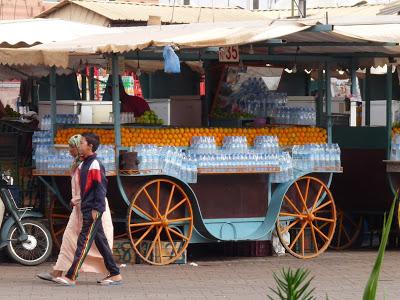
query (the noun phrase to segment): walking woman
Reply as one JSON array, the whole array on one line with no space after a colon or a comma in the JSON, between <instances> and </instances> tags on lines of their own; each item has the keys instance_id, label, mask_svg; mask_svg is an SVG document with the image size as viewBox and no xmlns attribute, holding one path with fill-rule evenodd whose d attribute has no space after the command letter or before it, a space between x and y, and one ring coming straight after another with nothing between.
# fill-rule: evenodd
<instances>
[{"instance_id":1,"label":"walking woman","mask_svg":"<svg viewBox=\"0 0 400 300\"><path fill-rule=\"evenodd\" d=\"M44 280L53 281L58 277L62 276L64 272L68 271L73 261L75 252L77 247L77 243L78 237L81 231L83 219L80 205L81 201L80 182L80 178L78 167L82 160L79 151L81 135L73 135L69 141L69 150L70 154L74 159L71 169L71 182L72 196L71 203L72 209L67 226L64 233L60 250L57 261L52 272L38 274L37 277ZM79 272L86 272L107 274L107 270L105 266L103 258L94 244L93 244ZM113 226L109 206L106 198L106 207L105 211L102 215L102 223L107 240L110 247L112 250L113 240Z\"/></svg>"}]
</instances>

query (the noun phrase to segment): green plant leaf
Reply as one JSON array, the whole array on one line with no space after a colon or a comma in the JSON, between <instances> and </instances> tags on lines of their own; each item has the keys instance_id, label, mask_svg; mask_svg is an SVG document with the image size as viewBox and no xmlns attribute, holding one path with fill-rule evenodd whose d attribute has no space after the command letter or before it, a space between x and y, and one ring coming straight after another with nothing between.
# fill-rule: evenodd
<instances>
[{"instance_id":1,"label":"green plant leaf","mask_svg":"<svg viewBox=\"0 0 400 300\"><path fill-rule=\"evenodd\" d=\"M379 248L378 255L366 286L364 290L363 300L375 300L380 272L389 235L393 219L394 211L396 204L398 200L398 191L397 191L391 206L390 211L386 219L386 213L384 217L384 222L382 234L382 239Z\"/></svg>"},{"instance_id":2,"label":"green plant leaf","mask_svg":"<svg viewBox=\"0 0 400 300\"><path fill-rule=\"evenodd\" d=\"M310 287L312 281L314 277L309 278L310 272L307 270L301 268L294 271L289 268L288 269L284 269L278 274L274 273L273 276L277 286L275 289L271 288L269 289L281 300L311 300L315 299L312 295L315 289ZM267 297L272 300L275 299L271 296Z\"/></svg>"}]
</instances>

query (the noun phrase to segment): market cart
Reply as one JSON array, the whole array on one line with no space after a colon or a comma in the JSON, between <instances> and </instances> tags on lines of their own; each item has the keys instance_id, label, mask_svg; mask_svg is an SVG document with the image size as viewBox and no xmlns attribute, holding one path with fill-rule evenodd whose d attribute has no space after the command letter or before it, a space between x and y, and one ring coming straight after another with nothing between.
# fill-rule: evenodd
<instances>
[{"instance_id":1,"label":"market cart","mask_svg":"<svg viewBox=\"0 0 400 300\"><path fill-rule=\"evenodd\" d=\"M296 173L293 180L279 184L270 183L270 175L280 170L270 168L260 171L242 170L231 170L223 172L206 170L199 170L198 180L197 184L188 184L174 177L161 175L148 175L144 172L120 171L116 174L109 174L108 199L116 226L122 223L136 253L142 260L155 265L163 265L171 263L179 259L190 243L198 243L224 241L270 240L274 228L287 252L298 258L313 258L327 249L334 233L336 221L336 211L334 201L329 188L334 171L320 170L310 173ZM58 199L52 202L49 212L50 228L55 239L59 241L65 228L69 210L68 197L69 176L65 175L56 176L37 173L41 180ZM167 255L163 255L166 242L173 248Z\"/></svg>"},{"instance_id":2,"label":"market cart","mask_svg":"<svg viewBox=\"0 0 400 300\"><path fill-rule=\"evenodd\" d=\"M330 188L334 173L342 172L340 168L318 168L307 171L294 170L293 178L281 183L274 183L271 176L282 171L279 167L272 166L237 168L198 168L197 182L190 184L174 176L167 175L159 170L127 170L119 168L120 154L131 149L122 145L121 138L124 127L120 123L120 110L118 80L118 54L112 54L113 109L115 123L109 126L114 133L116 169L108 173L109 183L107 196L112 214L117 237L128 236L135 253L145 262L156 265L165 265L180 259L190 243L203 243L225 241L244 241L271 240L274 231L289 254L299 258L309 258L316 257L327 249L334 235L337 218L335 204ZM55 197L50 203L48 212L50 228L54 239L59 246L69 215L69 174L57 174L38 171L34 173ZM54 121L56 116L56 104L55 91L51 89L51 113L53 133L55 135L58 129ZM51 68L50 81L54 87L55 75L55 68ZM83 131L88 131L87 126L79 124ZM97 126L106 128L107 124ZM328 126L328 141L330 134ZM194 137L198 131L194 130ZM327 106L329 112L329 102Z\"/></svg>"}]
</instances>

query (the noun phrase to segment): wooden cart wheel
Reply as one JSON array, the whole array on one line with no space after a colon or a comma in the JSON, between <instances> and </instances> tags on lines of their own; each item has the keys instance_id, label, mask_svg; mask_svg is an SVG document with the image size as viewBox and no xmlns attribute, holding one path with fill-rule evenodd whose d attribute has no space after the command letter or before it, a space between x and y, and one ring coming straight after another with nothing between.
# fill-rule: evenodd
<instances>
[{"instance_id":1,"label":"wooden cart wheel","mask_svg":"<svg viewBox=\"0 0 400 300\"><path fill-rule=\"evenodd\" d=\"M336 210L332 194L327 186L320 180L314 177L305 176L295 181L291 186L284 196L282 205L276 225L276 229L280 240L286 251L297 258L306 259L315 257L322 253L326 250L330 243L334 234L336 222Z\"/></svg>"},{"instance_id":2,"label":"wooden cart wheel","mask_svg":"<svg viewBox=\"0 0 400 300\"><path fill-rule=\"evenodd\" d=\"M51 237L52 235L54 245L59 249L60 249L64 232L68 222L71 211L66 208L56 199L52 197L49 210L49 222Z\"/></svg>"},{"instance_id":3,"label":"wooden cart wheel","mask_svg":"<svg viewBox=\"0 0 400 300\"><path fill-rule=\"evenodd\" d=\"M148 182L140 188L132 200L128 210L128 233L133 249L140 258L146 262L153 265L166 265L174 262L180 258L187 247L191 238L193 227L193 213L192 208L188 194L176 183L167 179L156 179Z\"/></svg>"},{"instance_id":4,"label":"wooden cart wheel","mask_svg":"<svg viewBox=\"0 0 400 300\"><path fill-rule=\"evenodd\" d=\"M349 248L356 240L361 230L363 220L362 216L358 216L354 217L345 212L341 209L337 209L337 223L335 232L333 238L329 247L335 250L343 250Z\"/></svg>"}]
</instances>

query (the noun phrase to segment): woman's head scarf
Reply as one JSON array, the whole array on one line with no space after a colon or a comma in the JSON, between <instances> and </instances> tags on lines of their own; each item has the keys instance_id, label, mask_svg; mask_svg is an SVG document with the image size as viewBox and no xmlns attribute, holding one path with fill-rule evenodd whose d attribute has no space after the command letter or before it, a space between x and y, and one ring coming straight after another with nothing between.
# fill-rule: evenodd
<instances>
[{"instance_id":1,"label":"woman's head scarf","mask_svg":"<svg viewBox=\"0 0 400 300\"><path fill-rule=\"evenodd\" d=\"M71 137L68 142L69 146L72 147L77 148L79 151L80 142L82 137L80 134L76 134ZM74 161L72 165L72 170L75 170L78 166L81 161L79 153L75 158L74 156Z\"/></svg>"}]
</instances>

